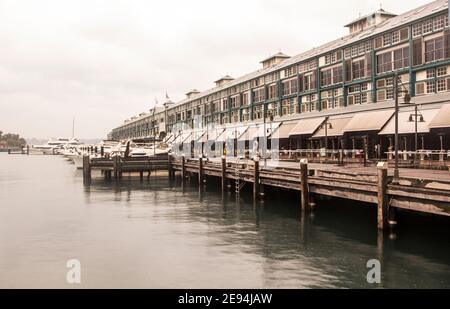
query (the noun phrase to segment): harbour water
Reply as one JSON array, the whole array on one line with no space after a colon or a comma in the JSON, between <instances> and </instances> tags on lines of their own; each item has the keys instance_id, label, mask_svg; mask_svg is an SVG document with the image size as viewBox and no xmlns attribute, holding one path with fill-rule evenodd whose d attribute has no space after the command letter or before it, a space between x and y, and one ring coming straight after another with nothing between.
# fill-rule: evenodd
<instances>
[{"instance_id":1,"label":"harbour water","mask_svg":"<svg viewBox=\"0 0 450 309\"><path fill-rule=\"evenodd\" d=\"M0 288L380 288L450 288L450 222L448 218L406 213L399 213L399 226L394 234L380 237L376 230L376 210L374 206L333 200L319 201L314 212L302 215L299 210L299 199L296 194L287 192L268 192L264 202L253 203L251 195L244 193L237 199L234 193L221 194L214 183L209 183L206 190L200 192L196 185L173 184L164 178L151 178L142 182L125 177L120 183L97 181L88 186L83 186L82 173L60 156L43 156L9 155L1 153L0 158ZM77 258L81 264L81 285L71 285L66 282L66 261ZM366 278L368 270L366 263L371 259L379 259L382 269L381 284L368 284Z\"/></svg>"}]
</instances>

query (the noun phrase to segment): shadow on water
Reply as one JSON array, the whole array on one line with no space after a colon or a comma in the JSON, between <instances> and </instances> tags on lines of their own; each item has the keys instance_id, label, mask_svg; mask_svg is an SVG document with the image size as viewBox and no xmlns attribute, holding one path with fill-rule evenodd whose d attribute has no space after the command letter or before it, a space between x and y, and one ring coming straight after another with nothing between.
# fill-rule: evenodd
<instances>
[{"instance_id":1,"label":"shadow on water","mask_svg":"<svg viewBox=\"0 0 450 309\"><path fill-rule=\"evenodd\" d=\"M229 246L238 244L243 252L263 257L264 280L266 286L276 287L278 283L285 279L282 287L371 287L366 280L366 262L370 259L379 259L382 263L382 287L450 287L450 279L448 238L450 234L448 218L411 213L403 211L398 213L399 226L396 230L381 234L376 230L376 206L370 204L351 202L339 199L321 199L317 201L317 206L313 211L301 212L299 196L296 192L266 188L264 199L254 202L248 185L238 196L233 192L234 186L223 194L219 189L220 183L209 178L207 185L199 187L194 180L192 183L170 182L164 178L140 181L126 178L120 182L93 181L90 186L85 186L86 198L95 191L112 192L116 199L124 199L131 203L134 192L144 191L181 193L185 203L190 205L185 211L186 220L201 222L210 227L207 233L214 238L216 246Z\"/></svg>"}]
</instances>

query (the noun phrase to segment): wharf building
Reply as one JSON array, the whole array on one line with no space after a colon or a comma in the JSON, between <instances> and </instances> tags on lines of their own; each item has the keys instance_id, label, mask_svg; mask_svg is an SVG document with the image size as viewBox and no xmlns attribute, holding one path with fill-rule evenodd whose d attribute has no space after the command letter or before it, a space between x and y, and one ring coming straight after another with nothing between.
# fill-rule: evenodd
<instances>
[{"instance_id":1,"label":"wharf building","mask_svg":"<svg viewBox=\"0 0 450 309\"><path fill-rule=\"evenodd\" d=\"M179 145L198 146L197 152L202 152L209 141L235 144L246 141L247 148L252 146L248 142L265 136L270 140L277 139L277 145L283 149L331 149L361 150L367 158L383 157L392 150L394 139L394 102L396 83L399 90L400 111L399 118L400 150L405 152L417 149L439 152L441 160L448 160L450 145L450 35L448 16L448 0L438 0L399 15L381 9L346 24L350 34L296 56L290 57L280 52L262 61L261 69L236 79L226 76L216 81L214 88L204 91L190 90L183 101L174 103L169 100L161 106L127 120L121 125L111 131L109 137L115 139L141 138L146 139L157 138ZM412 99L410 103L403 102L406 90ZM236 151L224 152L236 155ZM194 156L195 151L188 150Z\"/></svg>"}]
</instances>

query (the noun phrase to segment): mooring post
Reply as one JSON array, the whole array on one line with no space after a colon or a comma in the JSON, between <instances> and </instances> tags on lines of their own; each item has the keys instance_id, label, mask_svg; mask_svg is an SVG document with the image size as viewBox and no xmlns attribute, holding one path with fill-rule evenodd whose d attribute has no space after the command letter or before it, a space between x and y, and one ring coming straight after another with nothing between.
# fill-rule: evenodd
<instances>
[{"instance_id":1,"label":"mooring post","mask_svg":"<svg viewBox=\"0 0 450 309\"><path fill-rule=\"evenodd\" d=\"M226 174L226 168L227 166L226 161L226 157L224 155L221 157L222 169L222 174L221 182L222 192L225 192L227 187L227 183L225 182L227 181Z\"/></svg>"},{"instance_id":2,"label":"mooring post","mask_svg":"<svg viewBox=\"0 0 450 309\"><path fill-rule=\"evenodd\" d=\"M168 159L167 157L168 162L167 160L168 164L168 174L169 180L170 180L174 179L172 177L172 168L171 155L172 154L168 153Z\"/></svg>"},{"instance_id":3,"label":"mooring post","mask_svg":"<svg viewBox=\"0 0 450 309\"><path fill-rule=\"evenodd\" d=\"M113 162L113 167L114 179L117 179L118 177L118 158L120 157L116 156L115 156L112 158Z\"/></svg>"},{"instance_id":4,"label":"mooring post","mask_svg":"<svg viewBox=\"0 0 450 309\"><path fill-rule=\"evenodd\" d=\"M31 146L27 145L27 155L31 154L30 153L30 147Z\"/></svg>"},{"instance_id":5,"label":"mooring post","mask_svg":"<svg viewBox=\"0 0 450 309\"><path fill-rule=\"evenodd\" d=\"M125 160L125 158L122 159L122 157L118 157L118 178L121 179L122 179L122 165Z\"/></svg>"},{"instance_id":6,"label":"mooring post","mask_svg":"<svg viewBox=\"0 0 450 309\"><path fill-rule=\"evenodd\" d=\"M199 157L199 164L198 179L199 185L202 185L203 183L203 159L201 155Z\"/></svg>"},{"instance_id":7,"label":"mooring post","mask_svg":"<svg viewBox=\"0 0 450 309\"><path fill-rule=\"evenodd\" d=\"M83 156L83 179L85 183L90 181L91 179L91 174L90 159L88 155L84 155L86 156Z\"/></svg>"},{"instance_id":8,"label":"mooring post","mask_svg":"<svg viewBox=\"0 0 450 309\"><path fill-rule=\"evenodd\" d=\"M387 228L388 224L387 219L388 221L388 209L387 186L387 180L388 162L379 162L377 166L378 174L378 196L377 219L377 226L379 230L383 230Z\"/></svg>"},{"instance_id":9,"label":"mooring post","mask_svg":"<svg viewBox=\"0 0 450 309\"><path fill-rule=\"evenodd\" d=\"M143 181L143 171L140 171L140 181Z\"/></svg>"},{"instance_id":10,"label":"mooring post","mask_svg":"<svg viewBox=\"0 0 450 309\"><path fill-rule=\"evenodd\" d=\"M308 163L307 159L301 159L300 161L300 165L301 195L301 208L302 210L306 210L309 205L309 199L308 178Z\"/></svg>"},{"instance_id":11,"label":"mooring post","mask_svg":"<svg viewBox=\"0 0 450 309\"><path fill-rule=\"evenodd\" d=\"M95 151L94 149L96 155L97 153L98 155L98 146L95 146Z\"/></svg>"},{"instance_id":12,"label":"mooring post","mask_svg":"<svg viewBox=\"0 0 450 309\"><path fill-rule=\"evenodd\" d=\"M185 162L185 158L184 153L181 158L181 172L182 182L184 182L186 177L186 171Z\"/></svg>"},{"instance_id":13,"label":"mooring post","mask_svg":"<svg viewBox=\"0 0 450 309\"><path fill-rule=\"evenodd\" d=\"M104 157L104 146L101 146L100 149L100 153L101 157Z\"/></svg>"},{"instance_id":14,"label":"mooring post","mask_svg":"<svg viewBox=\"0 0 450 309\"><path fill-rule=\"evenodd\" d=\"M259 156L257 155L255 155L253 160L254 162L254 173L253 192L253 199L255 200L258 198L260 189L259 184L260 181L259 176Z\"/></svg>"}]
</instances>

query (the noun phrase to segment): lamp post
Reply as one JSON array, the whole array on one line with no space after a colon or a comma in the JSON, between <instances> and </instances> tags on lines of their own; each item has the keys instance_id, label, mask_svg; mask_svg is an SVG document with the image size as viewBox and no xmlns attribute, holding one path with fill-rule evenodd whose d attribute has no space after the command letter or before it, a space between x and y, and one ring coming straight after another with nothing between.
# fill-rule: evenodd
<instances>
[{"instance_id":1,"label":"lamp post","mask_svg":"<svg viewBox=\"0 0 450 309\"><path fill-rule=\"evenodd\" d=\"M263 153L264 161L264 167L267 167L267 137L266 124L266 120L267 114L269 115L269 119L272 124L273 120L273 115L271 111L267 112L266 113L266 109L264 106L263 113L263 127L264 133L263 131L264 137Z\"/></svg>"},{"instance_id":2,"label":"lamp post","mask_svg":"<svg viewBox=\"0 0 450 309\"><path fill-rule=\"evenodd\" d=\"M399 165L398 156L398 148L399 144L398 137L398 127L399 101L398 96L400 92L405 93L404 98L404 102L408 104L410 103L411 99L411 98L408 91L402 83L400 84L403 86L404 90L400 90L398 89L399 79L398 73L395 73L394 77L394 81L393 85L394 89L395 109L395 138L394 142L395 152L395 159L394 176L394 180L398 180L399 176L399 172L398 163Z\"/></svg>"},{"instance_id":3,"label":"lamp post","mask_svg":"<svg viewBox=\"0 0 450 309\"><path fill-rule=\"evenodd\" d=\"M414 114L410 114L409 118L409 122L415 122L415 137L414 141L415 145L414 162L415 165L417 160L418 142L418 122L422 122L421 123L425 122L424 118L422 114L418 112L418 107L415 103L415 110Z\"/></svg>"}]
</instances>

